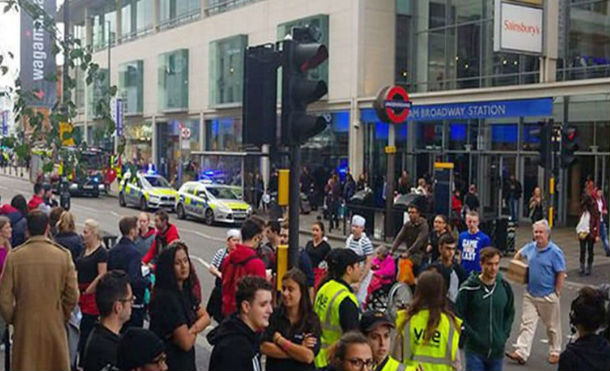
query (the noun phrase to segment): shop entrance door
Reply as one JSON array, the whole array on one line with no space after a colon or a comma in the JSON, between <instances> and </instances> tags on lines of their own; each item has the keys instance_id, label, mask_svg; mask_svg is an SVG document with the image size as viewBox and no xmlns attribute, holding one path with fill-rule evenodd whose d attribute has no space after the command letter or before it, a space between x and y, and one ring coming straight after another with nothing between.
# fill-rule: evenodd
<instances>
[{"instance_id":1,"label":"shop entrance door","mask_svg":"<svg viewBox=\"0 0 610 371\"><path fill-rule=\"evenodd\" d=\"M510 214L509 205L505 202L504 185L509 179L511 175L516 175L518 180L517 155L493 154L482 154L479 159L480 163L478 168L479 172L478 180L479 199L484 219L497 218L503 216L508 217Z\"/></svg>"}]
</instances>

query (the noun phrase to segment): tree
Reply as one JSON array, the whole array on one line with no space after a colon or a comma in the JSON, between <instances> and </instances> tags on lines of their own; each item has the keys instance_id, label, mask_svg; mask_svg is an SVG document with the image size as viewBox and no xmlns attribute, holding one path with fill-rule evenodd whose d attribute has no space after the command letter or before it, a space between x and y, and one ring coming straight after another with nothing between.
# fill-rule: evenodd
<instances>
[{"instance_id":1,"label":"tree","mask_svg":"<svg viewBox=\"0 0 610 371\"><path fill-rule=\"evenodd\" d=\"M43 173L52 172L55 164L63 163L64 174L71 174L73 170L79 173L83 170L79 167L81 152L87 149L87 142L74 135L75 146L71 148L64 147L62 140L70 139L72 134L67 134L60 138L60 123L72 123L77 115L77 108L72 98L76 89L76 79L68 72L78 67L84 74L87 86L104 80L104 75L97 63L92 62L92 47L83 45L82 40L69 36L61 39L55 19L30 0L0 0L4 13L23 11L33 18L35 29L47 31L51 39L53 56L62 53L66 59L67 72L62 75L62 94L51 108L48 117L44 117L43 113L35 108L38 98L36 92L23 90L19 77L15 81L15 87L9 90L16 98L13 110L16 121L23 124L16 137L3 139L3 144L13 149L20 159L27 159L35 146L41 146L47 150L40 152L43 159ZM115 130L116 125L111 116L110 102L117 92L117 87L103 84L100 98L94 102L95 118L103 123L103 137L110 137ZM0 55L0 74L5 75L11 70L7 60ZM57 82L60 71L44 76L46 81ZM32 131L26 136L24 132L26 122ZM8 59L14 59L14 53L8 52ZM124 145L119 147L119 153L123 153Z\"/></svg>"}]
</instances>

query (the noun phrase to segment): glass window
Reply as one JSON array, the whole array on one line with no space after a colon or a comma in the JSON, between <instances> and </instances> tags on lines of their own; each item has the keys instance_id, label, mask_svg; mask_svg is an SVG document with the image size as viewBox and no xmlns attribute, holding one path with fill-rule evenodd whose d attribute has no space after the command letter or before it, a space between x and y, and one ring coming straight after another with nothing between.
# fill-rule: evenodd
<instances>
[{"instance_id":1,"label":"glass window","mask_svg":"<svg viewBox=\"0 0 610 371\"><path fill-rule=\"evenodd\" d=\"M119 65L119 92L121 96L125 101L126 113L141 113L143 110L143 61L139 60Z\"/></svg>"},{"instance_id":2,"label":"glass window","mask_svg":"<svg viewBox=\"0 0 610 371\"><path fill-rule=\"evenodd\" d=\"M214 105L230 103L238 103L242 101L243 89L242 83L243 79L243 67L244 53L247 46L247 35L240 35L229 38L210 42L210 104Z\"/></svg>"},{"instance_id":3,"label":"glass window","mask_svg":"<svg viewBox=\"0 0 610 371\"><path fill-rule=\"evenodd\" d=\"M416 125L416 149L440 149L442 145L442 131L443 127L442 122L418 122Z\"/></svg>"},{"instance_id":4,"label":"glass window","mask_svg":"<svg viewBox=\"0 0 610 371\"><path fill-rule=\"evenodd\" d=\"M122 39L129 39L132 35L135 30L135 22L133 22L132 15L135 16L135 12L132 12L133 5L131 1L124 3L121 12L121 27L122 25L121 35Z\"/></svg>"},{"instance_id":5,"label":"glass window","mask_svg":"<svg viewBox=\"0 0 610 371\"><path fill-rule=\"evenodd\" d=\"M300 27L309 26L313 31L315 39L326 46L330 51L329 40L329 20L328 15L321 15L323 14L314 16L295 20L278 25L278 40L283 40L291 31L293 27ZM324 63L316 68L309 71L308 74L309 78L313 80L324 80L328 85L328 69L329 63Z\"/></svg>"},{"instance_id":6,"label":"glass window","mask_svg":"<svg viewBox=\"0 0 610 371\"><path fill-rule=\"evenodd\" d=\"M449 125L449 138L448 136L449 144L449 150L464 150L465 146L468 142L467 137L468 124L465 122L451 122Z\"/></svg>"},{"instance_id":7,"label":"glass window","mask_svg":"<svg viewBox=\"0 0 610 371\"><path fill-rule=\"evenodd\" d=\"M316 179L316 173L329 174L331 170L335 170L343 177L348 167L347 159L348 147L349 127L350 123L348 111L338 112L325 113L329 119L329 124L326 129L316 136L312 138L302 146L302 162L303 166L307 166ZM329 177L325 175L320 178L315 180L316 184L319 181L325 184ZM325 114L320 111L315 114Z\"/></svg>"},{"instance_id":8,"label":"glass window","mask_svg":"<svg viewBox=\"0 0 610 371\"><path fill-rule=\"evenodd\" d=\"M88 109L89 113L94 117L99 117L100 102L104 95L104 92L108 90L108 69L101 68L99 71L100 73L100 79L94 79L90 85L88 85Z\"/></svg>"},{"instance_id":9,"label":"glass window","mask_svg":"<svg viewBox=\"0 0 610 371\"><path fill-rule=\"evenodd\" d=\"M104 48L108 45L109 37L112 43L114 43L116 39L116 16L115 5L109 2L108 8L95 10L92 11L93 15L90 19L92 26L92 36L93 48L97 50Z\"/></svg>"},{"instance_id":10,"label":"glass window","mask_svg":"<svg viewBox=\"0 0 610 371\"><path fill-rule=\"evenodd\" d=\"M160 28L172 27L178 24L190 21L199 18L201 13L201 0L160 0L159 6L160 16Z\"/></svg>"},{"instance_id":11,"label":"glass window","mask_svg":"<svg viewBox=\"0 0 610 371\"><path fill-rule=\"evenodd\" d=\"M137 0L136 9L137 16L136 19L137 24L136 29L138 34L146 32L152 28L153 24L153 0Z\"/></svg>"},{"instance_id":12,"label":"glass window","mask_svg":"<svg viewBox=\"0 0 610 371\"><path fill-rule=\"evenodd\" d=\"M158 102L160 110L184 110L188 108L189 67L189 56L188 49L182 49L159 55L158 80Z\"/></svg>"},{"instance_id":13,"label":"glass window","mask_svg":"<svg viewBox=\"0 0 610 371\"><path fill-rule=\"evenodd\" d=\"M518 124L491 124L491 134L492 150L506 150L508 151L517 150L518 136Z\"/></svg>"},{"instance_id":14,"label":"glass window","mask_svg":"<svg viewBox=\"0 0 610 371\"><path fill-rule=\"evenodd\" d=\"M206 149L212 151L236 151L240 150L242 139L242 122L241 117L239 118L226 117L206 121Z\"/></svg>"},{"instance_id":15,"label":"glass window","mask_svg":"<svg viewBox=\"0 0 610 371\"><path fill-rule=\"evenodd\" d=\"M84 110L85 106L85 88L86 90L85 77L84 72L79 68L74 68L74 76L76 84L75 97L75 102L76 106L79 111Z\"/></svg>"},{"instance_id":16,"label":"glass window","mask_svg":"<svg viewBox=\"0 0 610 371\"><path fill-rule=\"evenodd\" d=\"M558 79L580 79L606 77L610 76L610 23L608 19L610 15L610 0L589 0L585 1L579 0L572 0L569 5L567 22L568 34L565 47L560 45L560 50L564 47L565 51L565 60L562 67L558 72Z\"/></svg>"}]
</instances>

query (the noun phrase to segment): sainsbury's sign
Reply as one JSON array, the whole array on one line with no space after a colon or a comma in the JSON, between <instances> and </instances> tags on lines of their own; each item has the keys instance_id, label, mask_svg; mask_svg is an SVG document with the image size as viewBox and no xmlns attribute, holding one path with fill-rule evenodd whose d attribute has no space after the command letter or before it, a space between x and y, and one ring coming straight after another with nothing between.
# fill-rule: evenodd
<instances>
[{"instance_id":1,"label":"sainsbury's sign","mask_svg":"<svg viewBox=\"0 0 610 371\"><path fill-rule=\"evenodd\" d=\"M496 0L495 4L494 51L499 52L512 52L534 54L541 54L543 50L543 9L535 7L525 6L506 3L501 0Z\"/></svg>"}]
</instances>

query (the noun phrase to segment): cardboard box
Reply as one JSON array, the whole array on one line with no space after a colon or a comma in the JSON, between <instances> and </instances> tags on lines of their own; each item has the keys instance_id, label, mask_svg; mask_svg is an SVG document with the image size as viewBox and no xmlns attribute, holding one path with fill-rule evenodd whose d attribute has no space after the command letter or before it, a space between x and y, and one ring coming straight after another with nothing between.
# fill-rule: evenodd
<instances>
[{"instance_id":1,"label":"cardboard box","mask_svg":"<svg viewBox=\"0 0 610 371\"><path fill-rule=\"evenodd\" d=\"M514 259L510 261L506 278L514 283L525 284L528 282L528 265L525 261L519 260Z\"/></svg>"}]
</instances>

